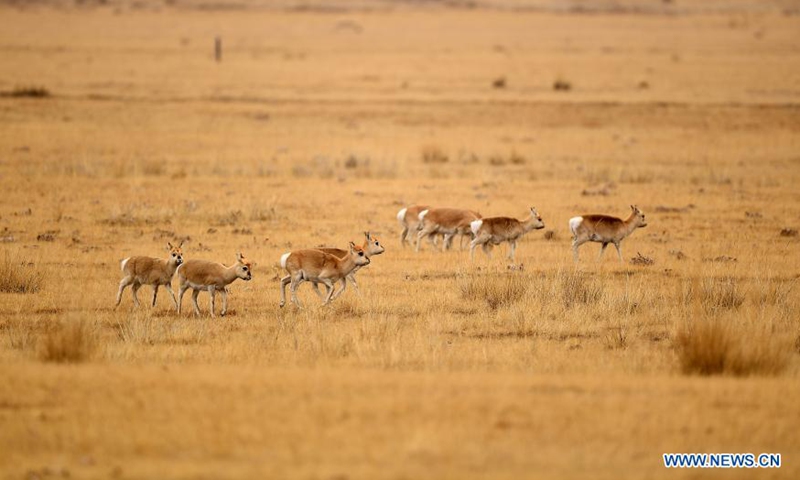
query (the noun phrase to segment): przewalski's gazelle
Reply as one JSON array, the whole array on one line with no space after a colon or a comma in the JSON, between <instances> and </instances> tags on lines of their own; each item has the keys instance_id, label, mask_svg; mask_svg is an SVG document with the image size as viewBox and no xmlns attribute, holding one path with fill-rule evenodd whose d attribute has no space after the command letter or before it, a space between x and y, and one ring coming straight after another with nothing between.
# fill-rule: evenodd
<instances>
[{"instance_id":1,"label":"przewalski's gazelle","mask_svg":"<svg viewBox=\"0 0 800 480\"><path fill-rule=\"evenodd\" d=\"M418 230L419 220L418 215L424 210L431 208L427 205L413 205L402 209L398 212L397 217L398 221L403 228L400 235L401 246L405 247L405 246L408 241L409 233L415 235Z\"/></svg>"},{"instance_id":2,"label":"przewalski's gazelle","mask_svg":"<svg viewBox=\"0 0 800 480\"><path fill-rule=\"evenodd\" d=\"M170 294L174 305L177 309L177 302L171 286L171 282L176 270L183 262L183 254L181 249L183 241L177 247L168 242L169 256L165 259L142 256L129 257L121 261L121 269L124 276L120 282L116 302L116 307L120 304L123 292L126 287L131 285L133 300L136 307L140 305L137 295L138 289L143 285L153 285L153 295L152 306L156 305L157 294L159 286L163 285Z\"/></svg>"},{"instance_id":3,"label":"przewalski's gazelle","mask_svg":"<svg viewBox=\"0 0 800 480\"><path fill-rule=\"evenodd\" d=\"M471 210L452 208L434 208L421 211L419 215L420 224L417 236L416 251L419 251L421 241L423 237L427 237L431 244L434 245L432 238L433 235L438 234L444 235L442 250L443 251L450 247L453 237L458 234L472 236L470 225L472 221L482 218L479 213Z\"/></svg>"},{"instance_id":4,"label":"przewalski's gazelle","mask_svg":"<svg viewBox=\"0 0 800 480\"><path fill-rule=\"evenodd\" d=\"M569 220L569 227L573 237L572 246L574 261L578 262L578 247L587 242L596 242L602 244L598 260L601 258L608 244L613 243L618 253L620 262L623 262L620 244L622 240L639 228L647 226L644 213L635 205L631 205L631 215L625 220L615 217L597 214L585 215L574 217Z\"/></svg>"},{"instance_id":5,"label":"przewalski's gazelle","mask_svg":"<svg viewBox=\"0 0 800 480\"><path fill-rule=\"evenodd\" d=\"M290 274L281 279L280 292L280 307L285 306L285 289L287 284L291 283L291 301L300 308L301 306L295 294L299 286L304 280L316 283L322 283L326 286L327 294L322 305L328 304L334 298L339 296L346 289L346 277L357 267L366 265L371 262L367 257L364 249L350 242L348 255L343 258L315 249L296 250L285 254L281 256L280 265ZM342 288L333 296L335 283L342 281Z\"/></svg>"},{"instance_id":6,"label":"przewalski's gazelle","mask_svg":"<svg viewBox=\"0 0 800 480\"><path fill-rule=\"evenodd\" d=\"M530 207L530 217L522 221L508 217L493 217L474 220L470 226L475 237L470 244L470 257L474 261L474 252L476 247L480 245L486 254L491 258L491 250L493 246L505 242L511 244L508 257L513 261L517 244L517 240L530 231L544 228L544 222L534 207Z\"/></svg>"},{"instance_id":7,"label":"przewalski's gazelle","mask_svg":"<svg viewBox=\"0 0 800 480\"><path fill-rule=\"evenodd\" d=\"M226 287L238 278L247 281L252 280L252 264L246 260L241 253L236 253L236 263L229 267L219 263L202 260L189 260L183 263L177 270L179 282L178 312L180 315L183 295L187 289L193 288L192 298L195 314L199 317L200 311L197 298L200 291L208 291L210 295L210 316L215 317L215 293L220 292L222 299L222 309L220 313L223 317L227 312L227 292Z\"/></svg>"},{"instance_id":8,"label":"przewalski's gazelle","mask_svg":"<svg viewBox=\"0 0 800 480\"><path fill-rule=\"evenodd\" d=\"M365 253L365 255L369 260L372 256L382 254L385 250L378 238L371 235L370 232L364 232L365 237L365 241L362 247ZM348 250L332 247L321 247L317 249L323 252L334 255L340 258L344 258L349 254ZM351 282L357 293L360 293L355 277L355 273L362 267L357 265L349 275L345 278ZM313 288L322 299L322 295L318 287L318 283L313 282Z\"/></svg>"}]
</instances>

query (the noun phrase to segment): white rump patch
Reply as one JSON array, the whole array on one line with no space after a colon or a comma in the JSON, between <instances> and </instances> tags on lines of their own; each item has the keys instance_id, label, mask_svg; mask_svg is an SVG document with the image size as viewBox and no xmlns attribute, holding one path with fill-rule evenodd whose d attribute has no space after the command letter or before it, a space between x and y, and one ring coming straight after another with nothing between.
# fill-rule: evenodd
<instances>
[{"instance_id":1,"label":"white rump patch","mask_svg":"<svg viewBox=\"0 0 800 480\"><path fill-rule=\"evenodd\" d=\"M291 254L291 252L282 255L280 261L281 267L285 269L286 268L286 264L288 259Z\"/></svg>"},{"instance_id":2,"label":"white rump patch","mask_svg":"<svg viewBox=\"0 0 800 480\"><path fill-rule=\"evenodd\" d=\"M473 234L477 236L478 232L480 229L482 225L483 221L482 219L478 219L476 220L475 220L470 223L470 227Z\"/></svg>"},{"instance_id":3,"label":"white rump patch","mask_svg":"<svg viewBox=\"0 0 800 480\"><path fill-rule=\"evenodd\" d=\"M407 211L407 207L402 209L398 212L397 217L398 221L402 224L404 224L405 216Z\"/></svg>"},{"instance_id":4,"label":"white rump patch","mask_svg":"<svg viewBox=\"0 0 800 480\"><path fill-rule=\"evenodd\" d=\"M124 273L125 267L127 263L130 259L132 257L128 257L121 261L121 269Z\"/></svg>"},{"instance_id":5,"label":"white rump patch","mask_svg":"<svg viewBox=\"0 0 800 480\"><path fill-rule=\"evenodd\" d=\"M426 210L421 211L418 216L419 221L422 222L424 221L424 217L428 214L429 210L426 209Z\"/></svg>"},{"instance_id":6,"label":"white rump patch","mask_svg":"<svg viewBox=\"0 0 800 480\"><path fill-rule=\"evenodd\" d=\"M580 216L576 217L574 217L569 220L569 225L571 233L572 231L573 236L577 236L577 231L584 219Z\"/></svg>"}]
</instances>

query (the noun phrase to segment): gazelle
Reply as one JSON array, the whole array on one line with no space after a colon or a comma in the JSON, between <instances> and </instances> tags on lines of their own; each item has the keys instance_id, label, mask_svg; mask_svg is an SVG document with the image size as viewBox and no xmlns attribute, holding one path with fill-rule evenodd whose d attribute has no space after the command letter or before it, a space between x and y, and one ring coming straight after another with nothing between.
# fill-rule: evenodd
<instances>
[{"instance_id":1,"label":"gazelle","mask_svg":"<svg viewBox=\"0 0 800 480\"><path fill-rule=\"evenodd\" d=\"M418 230L419 220L418 216L421 211L431 208L427 205L414 205L401 209L397 214L397 219L403 229L400 235L401 246L405 247L410 233L415 235Z\"/></svg>"},{"instance_id":2,"label":"gazelle","mask_svg":"<svg viewBox=\"0 0 800 480\"><path fill-rule=\"evenodd\" d=\"M365 236L365 241L362 247L368 259L375 255L381 255L385 250L378 238L371 235L370 232L364 232ZM348 250L332 247L321 247L316 249L343 259L349 254ZM356 291L360 295L358 285L355 279L355 274L362 266L358 266L351 271L346 278L352 284ZM312 285L316 293L322 298L322 294L319 289L317 282L313 282Z\"/></svg>"},{"instance_id":3,"label":"gazelle","mask_svg":"<svg viewBox=\"0 0 800 480\"><path fill-rule=\"evenodd\" d=\"M446 250L451 245L453 237L457 234L472 236L470 225L472 221L482 218L480 214L471 210L451 208L434 208L421 211L419 215L420 224L417 236L416 251L419 251L421 239L426 236L433 246L432 236L436 234L444 234L442 251Z\"/></svg>"},{"instance_id":4,"label":"gazelle","mask_svg":"<svg viewBox=\"0 0 800 480\"><path fill-rule=\"evenodd\" d=\"M252 280L252 264L246 260L241 253L236 253L236 263L229 267L219 263L202 260L189 260L180 266L177 271L179 280L178 312L180 315L183 295L189 288L193 289L192 298L195 314L199 317L200 311L197 299L199 293L204 290L210 293L210 316L215 317L215 292L220 292L222 299L221 317L227 313L227 292L226 287L238 278L247 281Z\"/></svg>"},{"instance_id":5,"label":"gazelle","mask_svg":"<svg viewBox=\"0 0 800 480\"><path fill-rule=\"evenodd\" d=\"M153 285L152 307L156 305L157 294L159 286L164 285L171 296L173 303L177 309L178 305L171 284L172 278L176 270L183 262L181 246L182 248L183 241L176 247L169 243L167 244L169 253L167 259L139 256L129 257L121 261L121 269L124 276L120 282L115 307L120 305L123 292L126 287L131 285L133 301L136 307L140 305L137 295L138 289L143 285Z\"/></svg>"},{"instance_id":6,"label":"gazelle","mask_svg":"<svg viewBox=\"0 0 800 480\"><path fill-rule=\"evenodd\" d=\"M587 242L596 242L602 244L598 260L601 259L608 244L613 243L618 253L620 262L623 262L620 244L623 239L632 234L635 229L648 226L644 214L636 205L631 205L631 214L627 219L623 220L619 218L605 215L593 214L574 217L569 220L569 227L573 237L572 245L574 260L578 262L578 247Z\"/></svg>"},{"instance_id":7,"label":"gazelle","mask_svg":"<svg viewBox=\"0 0 800 480\"><path fill-rule=\"evenodd\" d=\"M534 207L530 207L530 217L522 221L508 217L493 217L474 220L470 225L474 238L470 244L470 256L473 261L476 246L481 245L484 252L491 258L491 250L493 246L505 242L511 244L508 257L513 261L517 244L517 240L527 233L535 229L541 229L545 226L543 220Z\"/></svg>"},{"instance_id":8,"label":"gazelle","mask_svg":"<svg viewBox=\"0 0 800 480\"><path fill-rule=\"evenodd\" d=\"M280 307L285 306L285 289L287 284L291 283L291 300L296 306L301 307L296 295L299 285L304 281L317 282L325 284L327 290L323 305L327 305L332 299L339 296L346 289L346 277L357 267L366 265L370 263L363 248L350 241L348 254L343 258L314 249L297 250L282 255L280 262L282 267L290 274L281 279L280 292ZM334 284L341 281L343 287L334 295Z\"/></svg>"}]
</instances>

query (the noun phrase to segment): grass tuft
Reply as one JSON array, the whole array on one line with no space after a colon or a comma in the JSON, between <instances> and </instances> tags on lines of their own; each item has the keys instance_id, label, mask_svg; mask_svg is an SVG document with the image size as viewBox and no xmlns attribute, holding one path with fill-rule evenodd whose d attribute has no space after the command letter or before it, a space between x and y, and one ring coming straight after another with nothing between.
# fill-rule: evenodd
<instances>
[{"instance_id":1,"label":"grass tuft","mask_svg":"<svg viewBox=\"0 0 800 480\"><path fill-rule=\"evenodd\" d=\"M95 353L97 346L97 339L88 322L82 320L70 320L61 322L57 327L44 335L39 341L39 359L44 362L65 363L79 363L87 360Z\"/></svg>"},{"instance_id":2,"label":"grass tuft","mask_svg":"<svg viewBox=\"0 0 800 480\"><path fill-rule=\"evenodd\" d=\"M524 297L527 291L527 282L524 277L517 275L506 275L501 277L473 276L461 282L460 289L462 298L482 301L492 310L496 310L502 306L506 306L516 303Z\"/></svg>"},{"instance_id":3,"label":"grass tuft","mask_svg":"<svg viewBox=\"0 0 800 480\"><path fill-rule=\"evenodd\" d=\"M678 329L674 339L681 370L684 374L748 376L753 375L777 375L788 367L790 349L778 338L768 332L755 331L752 327L736 326L719 319L706 319Z\"/></svg>"},{"instance_id":4,"label":"grass tuft","mask_svg":"<svg viewBox=\"0 0 800 480\"><path fill-rule=\"evenodd\" d=\"M40 291L44 282L44 273L30 265L16 261L10 255L6 254L0 265L0 292L9 293L34 293Z\"/></svg>"}]
</instances>

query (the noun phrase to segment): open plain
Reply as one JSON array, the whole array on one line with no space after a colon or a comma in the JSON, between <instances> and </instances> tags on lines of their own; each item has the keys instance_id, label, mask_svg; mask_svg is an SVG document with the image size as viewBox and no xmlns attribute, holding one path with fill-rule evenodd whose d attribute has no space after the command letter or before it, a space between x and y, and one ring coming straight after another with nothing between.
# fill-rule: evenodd
<instances>
[{"instance_id":1,"label":"open plain","mask_svg":"<svg viewBox=\"0 0 800 480\"><path fill-rule=\"evenodd\" d=\"M781 469L758 470L758 478L800 478L800 236L800 12L788 1L423 2L199 2L1 3L0 13L0 478L701 478L753 478L753 470L674 470L663 468L662 452L772 452L784 455ZM227 317L208 318L208 293L199 295L203 317L194 317L188 297L179 317L163 288L153 309L148 285L138 292L143 307L134 309L129 288L115 310L121 260L132 255L167 256L166 242L183 242L183 256L233 263L239 251L254 263L252 281L231 283ZM499 245L491 259L457 245L448 252L400 247L397 210L418 203L475 209L485 216L524 216L535 206L546 226L523 237L512 265ZM280 256L291 249L362 242L364 230L376 236L387 249L357 274L361 296L351 288L323 309L307 283L299 291L306 308L279 307ZM583 245L579 265L572 260L568 219L585 212L627 216L633 203L647 213L648 224L622 242L623 264L612 247L599 262L597 243ZM222 61L214 59L214 37L222 39Z\"/></svg>"}]
</instances>

